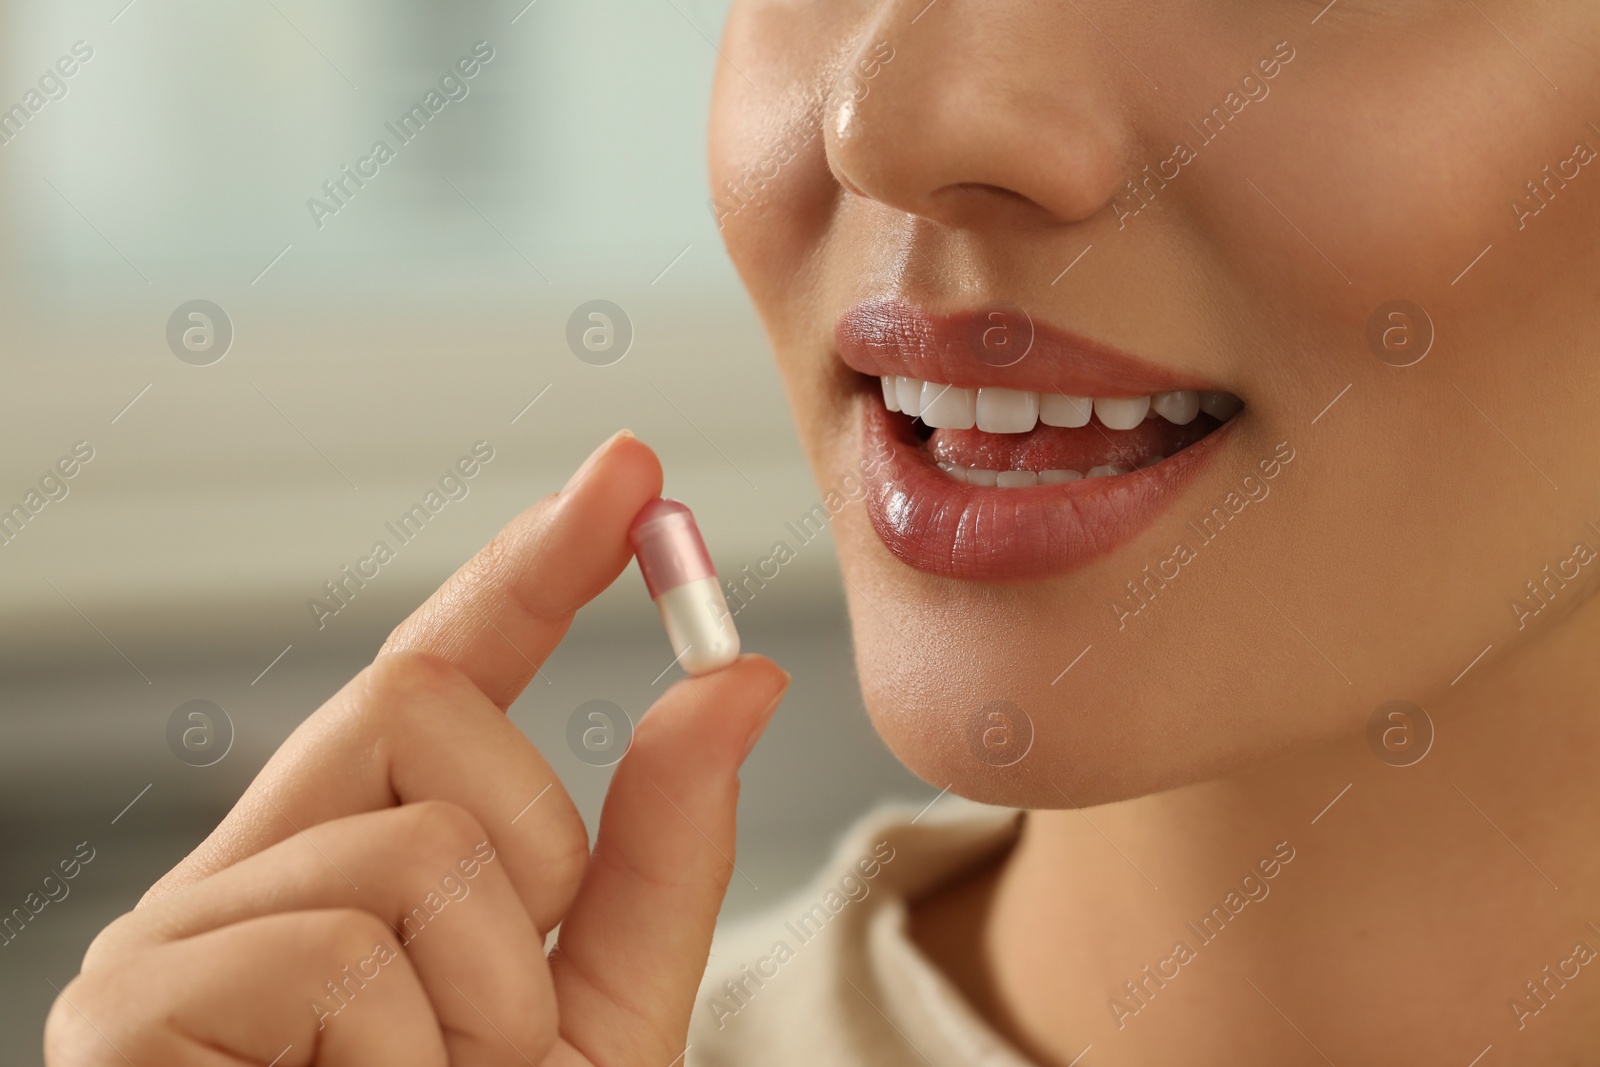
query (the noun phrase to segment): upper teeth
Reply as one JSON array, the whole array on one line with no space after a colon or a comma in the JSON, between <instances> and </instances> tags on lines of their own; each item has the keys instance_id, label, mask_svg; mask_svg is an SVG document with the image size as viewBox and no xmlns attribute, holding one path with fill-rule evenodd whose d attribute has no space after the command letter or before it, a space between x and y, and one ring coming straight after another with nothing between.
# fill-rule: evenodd
<instances>
[{"instance_id":1,"label":"upper teeth","mask_svg":"<svg viewBox=\"0 0 1600 1067\"><path fill-rule=\"evenodd\" d=\"M1024 433L1032 431L1037 423L1060 427L1080 427L1089 423L1091 411L1107 429L1132 430L1153 412L1178 426L1190 423L1201 410L1224 422L1239 411L1243 403L1230 393L1183 391L1157 393L1152 396L1097 398L1030 392L996 387L964 388L898 376L881 377L886 408L922 419L930 428L977 429L992 433Z\"/></svg>"}]
</instances>

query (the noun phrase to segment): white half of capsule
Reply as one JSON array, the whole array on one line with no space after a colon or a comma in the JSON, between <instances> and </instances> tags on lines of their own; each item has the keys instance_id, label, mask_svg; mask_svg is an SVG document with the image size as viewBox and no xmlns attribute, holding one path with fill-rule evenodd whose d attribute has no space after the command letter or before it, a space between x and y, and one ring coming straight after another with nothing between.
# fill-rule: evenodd
<instances>
[{"instance_id":1,"label":"white half of capsule","mask_svg":"<svg viewBox=\"0 0 1600 1067\"><path fill-rule=\"evenodd\" d=\"M740 656L740 640L718 578L713 576L695 580L665 591L655 599L670 643L677 657L676 662L690 675L703 675L730 665Z\"/></svg>"}]
</instances>

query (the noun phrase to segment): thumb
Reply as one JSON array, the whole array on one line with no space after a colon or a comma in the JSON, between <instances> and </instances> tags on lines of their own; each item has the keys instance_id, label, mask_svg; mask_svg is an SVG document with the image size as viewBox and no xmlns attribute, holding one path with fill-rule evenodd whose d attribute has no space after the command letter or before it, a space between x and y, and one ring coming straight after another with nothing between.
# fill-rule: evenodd
<instances>
[{"instance_id":1,"label":"thumb","mask_svg":"<svg viewBox=\"0 0 1600 1067\"><path fill-rule=\"evenodd\" d=\"M551 957L563 1038L593 1064L663 1066L681 1056L697 988L704 971L717 914L733 871L738 771L788 687L789 676L764 657L747 655L725 670L676 683L641 720L608 789L592 857L577 898L562 922L558 945Z\"/></svg>"}]
</instances>

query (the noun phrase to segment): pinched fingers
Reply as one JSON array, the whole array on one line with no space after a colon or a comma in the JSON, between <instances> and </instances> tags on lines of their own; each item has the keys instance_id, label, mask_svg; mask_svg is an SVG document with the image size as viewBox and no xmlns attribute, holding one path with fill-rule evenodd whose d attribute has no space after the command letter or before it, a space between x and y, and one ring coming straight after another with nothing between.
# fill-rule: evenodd
<instances>
[{"instance_id":1,"label":"pinched fingers","mask_svg":"<svg viewBox=\"0 0 1600 1067\"><path fill-rule=\"evenodd\" d=\"M516 518L391 635L377 659L293 734L214 833L147 894L147 901L208 876L313 824L351 814L424 799L443 799L471 811L505 851L507 869L541 931L555 926L573 897L587 860L587 837L575 807L538 751L501 715L563 635L575 612L614 580L630 560L626 528L641 506L660 493L662 470L652 451L626 432L602 444L561 492L541 501Z\"/></svg>"}]
</instances>

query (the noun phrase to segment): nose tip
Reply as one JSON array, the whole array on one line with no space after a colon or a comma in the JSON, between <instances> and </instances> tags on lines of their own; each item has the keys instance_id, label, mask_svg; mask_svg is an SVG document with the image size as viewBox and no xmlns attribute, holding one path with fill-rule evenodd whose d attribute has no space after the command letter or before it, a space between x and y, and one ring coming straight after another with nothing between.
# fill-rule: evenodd
<instances>
[{"instance_id":1,"label":"nose tip","mask_svg":"<svg viewBox=\"0 0 1600 1067\"><path fill-rule=\"evenodd\" d=\"M1037 44L1018 52L1014 36L1006 37L1006 54L999 57L984 19L946 18L936 27L927 19L915 37L892 47L893 58L883 63L883 41L862 47L850 61L859 68L877 48L877 76L867 79L852 75L825 106L824 143L828 165L839 184L856 195L953 228L1080 223L1105 207L1120 184L1128 138L1097 62L1072 63L1080 56Z\"/></svg>"}]
</instances>

